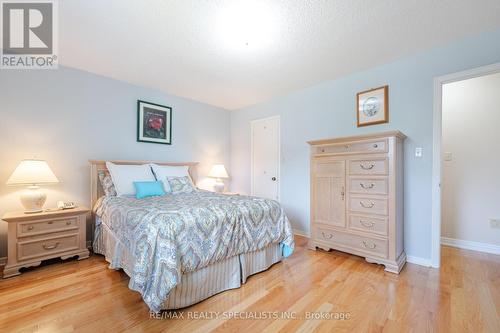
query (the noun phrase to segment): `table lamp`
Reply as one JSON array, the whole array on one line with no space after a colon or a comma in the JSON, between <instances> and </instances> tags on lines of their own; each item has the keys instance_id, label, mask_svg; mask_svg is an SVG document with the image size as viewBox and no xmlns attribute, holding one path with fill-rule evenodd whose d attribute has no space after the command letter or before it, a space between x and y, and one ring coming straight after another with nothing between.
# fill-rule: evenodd
<instances>
[{"instance_id":1,"label":"table lamp","mask_svg":"<svg viewBox=\"0 0 500 333\"><path fill-rule=\"evenodd\" d=\"M43 206L46 200L46 194L42 191L40 189L38 185L59 183L58 180L46 162L42 160L29 159L21 161L21 162L7 181L7 185L28 185L27 189L20 195L20 200L25 209L25 213L35 213L43 211Z\"/></svg>"},{"instance_id":2,"label":"table lamp","mask_svg":"<svg viewBox=\"0 0 500 333\"><path fill-rule=\"evenodd\" d=\"M223 183L222 178L229 178L229 177L225 168L224 165L220 164L215 164L211 169L208 175L209 177L216 178L216 181L214 185L214 191L218 193L222 193L224 190L224 186L225 188L224 181Z\"/></svg>"}]
</instances>

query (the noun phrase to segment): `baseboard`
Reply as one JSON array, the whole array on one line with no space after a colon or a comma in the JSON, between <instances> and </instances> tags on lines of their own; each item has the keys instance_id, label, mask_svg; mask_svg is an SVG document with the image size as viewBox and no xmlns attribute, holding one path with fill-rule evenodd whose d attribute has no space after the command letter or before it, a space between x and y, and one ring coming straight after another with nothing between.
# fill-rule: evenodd
<instances>
[{"instance_id":1,"label":"baseboard","mask_svg":"<svg viewBox=\"0 0 500 333\"><path fill-rule=\"evenodd\" d=\"M441 237L441 244L444 245L458 248L463 249L476 251L500 255L500 246L492 244L477 242L457 239L445 237Z\"/></svg>"},{"instance_id":2,"label":"baseboard","mask_svg":"<svg viewBox=\"0 0 500 333\"><path fill-rule=\"evenodd\" d=\"M412 256L407 255L406 261L410 263L418 265L427 267L431 267L431 260L427 258Z\"/></svg>"},{"instance_id":3,"label":"baseboard","mask_svg":"<svg viewBox=\"0 0 500 333\"><path fill-rule=\"evenodd\" d=\"M309 233L299 229L293 229L294 236L295 235L301 236L303 237L310 238L310 234Z\"/></svg>"},{"instance_id":4,"label":"baseboard","mask_svg":"<svg viewBox=\"0 0 500 333\"><path fill-rule=\"evenodd\" d=\"M0 257L0 266L5 266L7 261L7 257Z\"/></svg>"}]
</instances>

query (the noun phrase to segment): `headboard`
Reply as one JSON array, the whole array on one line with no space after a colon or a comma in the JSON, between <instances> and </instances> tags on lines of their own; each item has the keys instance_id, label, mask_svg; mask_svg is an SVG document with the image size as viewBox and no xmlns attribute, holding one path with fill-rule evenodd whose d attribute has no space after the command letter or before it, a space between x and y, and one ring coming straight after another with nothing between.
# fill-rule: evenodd
<instances>
[{"instance_id":1,"label":"headboard","mask_svg":"<svg viewBox=\"0 0 500 333\"><path fill-rule=\"evenodd\" d=\"M100 197L104 195L104 191L103 190L99 180L99 172L106 171L108 170L106 166L106 161L102 160L89 160L91 167L90 183L91 187L91 209L93 209L96 202ZM158 165L167 166L189 166L188 171L194 183L196 179L196 166L199 162L167 162L145 161L108 161L115 164L122 165L137 165L153 163Z\"/></svg>"}]
</instances>

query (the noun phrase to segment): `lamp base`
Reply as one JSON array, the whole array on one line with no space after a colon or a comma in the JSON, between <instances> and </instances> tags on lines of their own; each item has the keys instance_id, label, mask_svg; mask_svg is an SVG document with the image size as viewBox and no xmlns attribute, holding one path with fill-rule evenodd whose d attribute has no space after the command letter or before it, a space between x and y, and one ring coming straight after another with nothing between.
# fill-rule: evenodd
<instances>
[{"instance_id":1,"label":"lamp base","mask_svg":"<svg viewBox=\"0 0 500 333\"><path fill-rule=\"evenodd\" d=\"M30 213L37 213L43 211L43 206L46 200L46 194L40 190L39 186L33 185L34 186L29 186L27 190L23 191L20 197L20 201L25 209L25 213L29 214Z\"/></svg>"},{"instance_id":2,"label":"lamp base","mask_svg":"<svg viewBox=\"0 0 500 333\"><path fill-rule=\"evenodd\" d=\"M218 178L214 184L214 191L217 193L222 193L224 191L225 185L223 181L219 179Z\"/></svg>"}]
</instances>

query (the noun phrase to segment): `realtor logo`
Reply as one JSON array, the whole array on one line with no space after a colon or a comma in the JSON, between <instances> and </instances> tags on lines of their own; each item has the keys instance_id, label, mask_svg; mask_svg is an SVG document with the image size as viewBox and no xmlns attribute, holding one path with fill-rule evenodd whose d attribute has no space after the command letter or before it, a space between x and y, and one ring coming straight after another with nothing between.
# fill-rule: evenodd
<instances>
[{"instance_id":1,"label":"realtor logo","mask_svg":"<svg viewBox=\"0 0 500 333\"><path fill-rule=\"evenodd\" d=\"M47 0L43 1L37 0L28 1L16 0L6 0L1 2L1 13L2 25L1 23L2 50L0 67L3 69L57 69L57 42L56 38L57 26L57 3L53 0Z\"/></svg>"}]
</instances>

